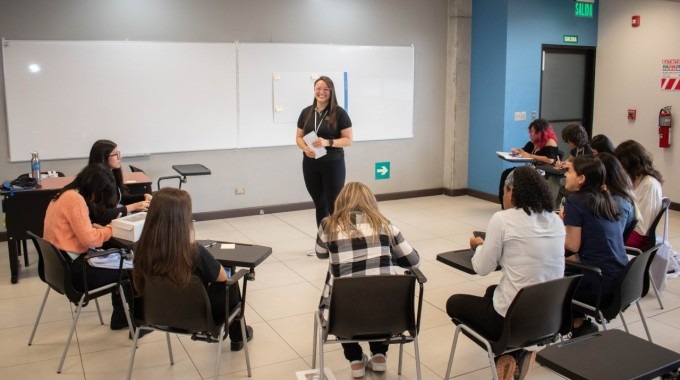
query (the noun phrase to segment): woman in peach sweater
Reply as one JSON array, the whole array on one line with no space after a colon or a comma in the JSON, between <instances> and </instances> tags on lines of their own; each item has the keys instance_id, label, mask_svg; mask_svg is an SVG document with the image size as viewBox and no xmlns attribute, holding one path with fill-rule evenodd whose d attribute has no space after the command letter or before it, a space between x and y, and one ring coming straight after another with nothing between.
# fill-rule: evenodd
<instances>
[{"instance_id":1,"label":"woman in peach sweater","mask_svg":"<svg viewBox=\"0 0 680 380\"><path fill-rule=\"evenodd\" d=\"M110 169L102 164L94 164L86 167L79 173L73 182L65 186L48 205L44 222L44 238L59 249L66 252L70 259L70 266L74 287L82 292L83 284L83 269L82 256L91 248L101 247L103 243L111 238L112 230L110 226L99 226L90 222L87 203L106 205L115 204L116 188L116 182ZM92 267L87 268L87 283L90 290L118 280L120 272L116 269L107 269ZM128 327L121 299L117 293L112 293L112 300L113 310L110 327L113 331ZM125 289L126 297L130 300L132 293Z\"/></svg>"}]
</instances>

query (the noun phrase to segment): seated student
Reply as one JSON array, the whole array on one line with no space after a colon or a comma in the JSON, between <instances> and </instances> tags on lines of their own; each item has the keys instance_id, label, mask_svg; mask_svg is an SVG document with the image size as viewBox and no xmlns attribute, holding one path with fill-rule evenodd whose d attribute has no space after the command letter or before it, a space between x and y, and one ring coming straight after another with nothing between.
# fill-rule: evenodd
<instances>
[{"instance_id":1,"label":"seated student","mask_svg":"<svg viewBox=\"0 0 680 380\"><path fill-rule=\"evenodd\" d=\"M606 174L605 183L608 190L616 204L620 215L620 223L624 233L629 232L633 222L640 218L636 217L635 197L630 179L618 160L614 155L604 152L596 156L601 160L605 167Z\"/></svg>"},{"instance_id":2,"label":"seated student","mask_svg":"<svg viewBox=\"0 0 680 380\"><path fill-rule=\"evenodd\" d=\"M225 300L224 287L212 287L210 283L223 282L228 279L224 268L206 249L194 240L191 199L188 193L180 189L164 188L157 192L150 206L140 238L135 247L133 278L135 289L139 294L143 291L146 277L157 276L163 277L179 285L187 284L193 275L198 276L208 291L214 321L225 321ZM243 339L239 321L234 321L229 328L232 352L243 349ZM241 300L238 284L229 288L230 309L234 308ZM247 341L253 338L253 328L246 326Z\"/></svg>"},{"instance_id":3,"label":"seated student","mask_svg":"<svg viewBox=\"0 0 680 380\"><path fill-rule=\"evenodd\" d=\"M587 156L592 155L592 149L591 149L587 133L583 126L573 123L575 124L569 124L562 132L562 136L565 143L567 143L570 149L570 156L563 162L558 161L555 165L559 168L566 168L566 163L573 162L574 158L585 155Z\"/></svg>"},{"instance_id":4,"label":"seated student","mask_svg":"<svg viewBox=\"0 0 680 380\"><path fill-rule=\"evenodd\" d=\"M101 163L106 164L113 173L117 187L117 204L112 207L89 206L91 220L95 223L104 225L109 224L112 220L136 211L146 211L152 198L151 194L145 194L133 195L129 194L123 180L121 165L122 154L115 143L109 140L98 140L92 145L89 157L88 164Z\"/></svg>"},{"instance_id":5,"label":"seated student","mask_svg":"<svg viewBox=\"0 0 680 380\"><path fill-rule=\"evenodd\" d=\"M558 215L553 212L553 205L546 180L533 167L518 167L506 178L504 198L506 209L495 213L489 222L485 240L480 237L471 237L470 245L475 251L472 261L474 270L479 274L484 276L494 271L499 264L502 268L502 276L498 285L488 287L483 297L456 293L447 300L446 309L449 316L453 318L461 318L476 323L473 327L494 339L500 336L507 311L514 298L520 289L527 286L559 278L564 275L564 252L565 228ZM527 374L535 354L523 350L515 355L506 355L496 358L498 379L512 379L517 363L519 363L519 379L523 379Z\"/></svg>"},{"instance_id":6,"label":"seated student","mask_svg":"<svg viewBox=\"0 0 680 380\"><path fill-rule=\"evenodd\" d=\"M417 267L420 259L417 251L408 244L397 227L390 223L384 215L379 211L376 199L371 191L366 185L356 182L352 182L345 185L336 199L333 214L323 219L318 231L315 248L318 259L329 259L329 269L319 308L324 311L324 320L326 320L334 278L368 275L385 275L396 274L393 264L406 268ZM389 346L379 342L369 343L372 356L370 363L358 343L342 343L345 356L350 362L352 378L360 378L364 376L367 364L374 372L386 372L386 354Z\"/></svg>"},{"instance_id":7,"label":"seated student","mask_svg":"<svg viewBox=\"0 0 680 380\"><path fill-rule=\"evenodd\" d=\"M558 157L557 137L550 123L544 119L536 119L530 123L528 128L530 140L523 148L512 148L511 152L525 158L532 158L536 163L551 165L555 163ZM514 168L507 168L501 175L499 186L499 201L503 209L503 195L504 183L507 176Z\"/></svg>"},{"instance_id":8,"label":"seated student","mask_svg":"<svg viewBox=\"0 0 680 380\"><path fill-rule=\"evenodd\" d=\"M617 157L630 178L632 182L637 204L640 211L641 217L635 229L626 242L626 245L637 248L642 248L649 244L649 237L646 235L654 219L661 209L661 205L663 196L661 184L663 183L663 176L653 167L653 159L650 153L639 143L633 140L629 140L620 144L615 151Z\"/></svg>"},{"instance_id":9,"label":"seated student","mask_svg":"<svg viewBox=\"0 0 680 380\"><path fill-rule=\"evenodd\" d=\"M602 272L602 282L600 286L601 304L606 305L613 295L613 287L628 262L622 236L623 232L619 219L619 212L616 204L607 190L605 183L606 174L604 164L595 156L580 156L576 158L566 174L566 189L571 192L567 197L563 212L564 223L566 228L565 250L576 253L571 259L600 268ZM591 272L585 272L573 298L591 305L595 304L598 294L599 276ZM575 314L572 337L584 335L598 330L597 326L583 316Z\"/></svg>"},{"instance_id":10,"label":"seated student","mask_svg":"<svg viewBox=\"0 0 680 380\"><path fill-rule=\"evenodd\" d=\"M593 137L590 144L593 155L597 155L600 153L608 153L614 155L614 148L613 144L609 138L606 135L600 134Z\"/></svg>"},{"instance_id":11,"label":"seated student","mask_svg":"<svg viewBox=\"0 0 680 380\"><path fill-rule=\"evenodd\" d=\"M60 250L65 251L72 260L69 264L73 280L74 287L79 291L83 291L83 270L82 255L87 253L88 249L100 247L113 236L111 226L101 226L92 224L88 215L87 203L109 207L115 205L116 184L111 170L100 163L86 166L77 176L74 181L64 187L50 202L47 208L44 223L44 238ZM87 267L87 280L89 288L93 289L117 281L119 277L119 270L91 267ZM112 300L113 312L111 317L110 328L114 330L129 328L120 295L112 292ZM131 299L133 293L124 286L128 303Z\"/></svg>"}]
</instances>

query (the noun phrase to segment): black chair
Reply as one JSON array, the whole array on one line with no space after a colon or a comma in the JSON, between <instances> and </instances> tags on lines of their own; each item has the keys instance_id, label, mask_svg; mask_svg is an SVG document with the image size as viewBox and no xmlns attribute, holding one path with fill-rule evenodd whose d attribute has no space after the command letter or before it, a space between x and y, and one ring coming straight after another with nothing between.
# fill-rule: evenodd
<instances>
[{"instance_id":1,"label":"black chair","mask_svg":"<svg viewBox=\"0 0 680 380\"><path fill-rule=\"evenodd\" d=\"M580 301L574 300L574 310L594 317L597 322L602 324L604 330L607 330L606 323L612 320L619 314L626 331L629 332L623 313L631 304L636 304L643 325L649 341L653 342L641 308L638 301L644 296L644 286L652 259L662 244L659 244L644 252L641 252L629 261L621 275L616 282L612 299L607 303L603 303L599 293L595 305L589 305ZM577 270L594 272L601 276L601 271L599 268L579 263L567 262L568 267L573 270Z\"/></svg>"},{"instance_id":2,"label":"black chair","mask_svg":"<svg viewBox=\"0 0 680 380\"><path fill-rule=\"evenodd\" d=\"M656 245L656 230L661 219L668 211L670 204L670 199L665 196L662 200L661 208L660 210L653 220L646 234L649 238L648 244L639 250L630 247L626 247L626 254L636 256L639 252L648 250ZM665 309L659 294L658 287L653 277L648 272L645 282L645 289L643 293L643 297L647 294L650 282L658 302L661 309ZM664 234L664 242L667 238ZM667 219L665 223L667 224Z\"/></svg>"},{"instance_id":3,"label":"black chair","mask_svg":"<svg viewBox=\"0 0 680 380\"><path fill-rule=\"evenodd\" d=\"M189 284L184 287L180 287L166 279L154 277L146 279L143 294L135 300L134 317L136 328L131 354L127 379L131 379L139 334L141 329L162 331L166 333L170 363L174 364L170 337L170 333L190 335L192 340L204 341L210 343L216 343L217 349L214 378L218 379L221 355L222 341L227 335L228 328L241 313L242 303L229 312L229 287L237 284L239 279L248 274L248 270L242 269L233 275L224 283L213 283L212 286L225 286L225 321L213 321L211 305L205 288L198 276L193 276ZM248 350L246 327L244 318L239 318L242 332L248 376L251 377L251 371Z\"/></svg>"},{"instance_id":4,"label":"black chair","mask_svg":"<svg viewBox=\"0 0 680 380\"><path fill-rule=\"evenodd\" d=\"M623 234L623 241L625 242L634 230L638 223L638 221L637 219L633 219L631 223L624 229Z\"/></svg>"},{"instance_id":5,"label":"black chair","mask_svg":"<svg viewBox=\"0 0 680 380\"><path fill-rule=\"evenodd\" d=\"M73 283L69 264L70 258L63 252L47 241L31 232L27 231L34 243L39 256L39 264L38 268L40 279L48 285L35 322L28 344L31 345L44 309L50 289L66 296L70 302L77 306L76 313L60 361L57 373L61 372L70 343L82 308L88 305L90 301L94 299L101 325L104 325L97 298L106 295L118 290L124 306L128 325L132 326L120 276L119 280L95 289L88 288L86 273L83 277L83 291L76 290ZM96 252L86 254L83 261L84 274L87 270L87 259L121 251L118 248L106 251ZM120 269L123 265L123 255L121 255Z\"/></svg>"},{"instance_id":6,"label":"black chair","mask_svg":"<svg viewBox=\"0 0 680 380\"><path fill-rule=\"evenodd\" d=\"M457 326L448 363L445 380L449 379L458 338L461 331L481 347L486 349L494 380L498 379L494 358L500 355L518 350L529 346L553 343L562 335L566 335L571 329L572 320L571 311L572 306L571 302L577 285L582 275L578 274L525 287L517 293L506 314L501 335L498 339L493 340L474 329L474 320L465 320L454 318L453 321Z\"/></svg>"},{"instance_id":7,"label":"black chair","mask_svg":"<svg viewBox=\"0 0 680 380\"><path fill-rule=\"evenodd\" d=\"M317 344L319 349L320 373L324 373L324 344L363 342L385 342L385 344L400 344L398 373L401 374L404 343L414 342L417 378L421 380L420 361L418 343L418 335L421 319L424 285L427 280L420 270L414 268L403 275L376 275L338 278L334 279L327 322L323 324L323 309L314 313L314 332L312 368L316 368L316 360ZM416 313L415 308L415 282L419 283L419 293ZM333 335L336 339L329 339L329 335Z\"/></svg>"}]
</instances>

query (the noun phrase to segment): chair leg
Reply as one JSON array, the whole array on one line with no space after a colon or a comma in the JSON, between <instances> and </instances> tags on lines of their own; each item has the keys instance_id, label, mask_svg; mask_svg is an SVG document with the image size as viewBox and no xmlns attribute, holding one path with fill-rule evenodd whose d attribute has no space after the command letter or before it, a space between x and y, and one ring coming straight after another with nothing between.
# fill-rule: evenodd
<instances>
[{"instance_id":1,"label":"chair leg","mask_svg":"<svg viewBox=\"0 0 680 380\"><path fill-rule=\"evenodd\" d=\"M661 298L660 297L658 289L653 276L652 276L650 272L649 276L651 285L658 302L661 309L664 309Z\"/></svg>"},{"instance_id":2,"label":"chair leg","mask_svg":"<svg viewBox=\"0 0 680 380\"><path fill-rule=\"evenodd\" d=\"M168 347L169 358L171 366L172 365L174 365L174 359L172 350L170 334L167 331L166 334L166 339Z\"/></svg>"},{"instance_id":3,"label":"chair leg","mask_svg":"<svg viewBox=\"0 0 680 380\"><path fill-rule=\"evenodd\" d=\"M603 315L601 311L599 312L600 318L600 320L603 327L603 330L607 331L607 324L606 320Z\"/></svg>"},{"instance_id":4,"label":"chair leg","mask_svg":"<svg viewBox=\"0 0 680 380\"><path fill-rule=\"evenodd\" d=\"M403 358L403 350L404 340L402 337L402 341L399 346L399 355L398 370L398 374L401 375L402 362Z\"/></svg>"},{"instance_id":5,"label":"chair leg","mask_svg":"<svg viewBox=\"0 0 680 380\"><path fill-rule=\"evenodd\" d=\"M131 313L129 304L127 301L122 285L119 285L118 288L119 294L121 298L122 303L127 322L128 322L128 326L130 334L133 335L135 331L134 330L132 321L131 317Z\"/></svg>"},{"instance_id":6,"label":"chair leg","mask_svg":"<svg viewBox=\"0 0 680 380\"><path fill-rule=\"evenodd\" d=\"M104 325L104 323L101 312L100 307L98 301L99 300L95 298L95 304L97 311L98 316L100 321L100 325Z\"/></svg>"},{"instance_id":7,"label":"chair leg","mask_svg":"<svg viewBox=\"0 0 680 380\"><path fill-rule=\"evenodd\" d=\"M626 333L630 333L625 320L623 313L619 312L620 317L622 321L622 323L626 332Z\"/></svg>"},{"instance_id":8,"label":"chair leg","mask_svg":"<svg viewBox=\"0 0 680 380\"><path fill-rule=\"evenodd\" d=\"M32 345L32 341L36 332L37 328L38 325L45 306L48 295L51 289L49 285L48 285L36 319L28 344L29 346Z\"/></svg>"},{"instance_id":9,"label":"chair leg","mask_svg":"<svg viewBox=\"0 0 680 380\"><path fill-rule=\"evenodd\" d=\"M225 324L222 329L218 337L217 341L216 364L215 362L214 380L218 380L220 363L221 359L221 352L223 340L219 339L226 334L226 329L227 325ZM247 339L246 335L242 335L244 343L244 349L247 345Z\"/></svg>"},{"instance_id":10,"label":"chair leg","mask_svg":"<svg viewBox=\"0 0 680 380\"><path fill-rule=\"evenodd\" d=\"M133 336L134 336L131 353L130 357L128 373L127 378L127 380L130 380L134 363L135 355L137 349L137 345L141 328L138 328Z\"/></svg>"},{"instance_id":11,"label":"chair leg","mask_svg":"<svg viewBox=\"0 0 680 380\"><path fill-rule=\"evenodd\" d=\"M322 330L318 332L316 345L318 343L319 355L319 375L320 373L319 380L328 380L325 374L324 359L323 334ZM318 325L320 330L321 327L321 317L318 311L315 315L315 321Z\"/></svg>"},{"instance_id":12,"label":"chair leg","mask_svg":"<svg viewBox=\"0 0 680 380\"><path fill-rule=\"evenodd\" d=\"M240 318L240 322L242 335L244 344L244 352L246 361L248 377L252 377L249 356L247 337L247 333L245 321L245 318Z\"/></svg>"},{"instance_id":13,"label":"chair leg","mask_svg":"<svg viewBox=\"0 0 680 380\"><path fill-rule=\"evenodd\" d=\"M316 359L317 339L318 328L317 321L317 312L314 312L314 319L313 340L313 344L312 365L312 369L316 368Z\"/></svg>"},{"instance_id":14,"label":"chair leg","mask_svg":"<svg viewBox=\"0 0 680 380\"><path fill-rule=\"evenodd\" d=\"M64 349L61 358L57 373L61 373L67 352L70 345L71 340L81 311L82 311L82 306L85 296L84 294L78 303L76 314L71 327Z\"/></svg>"},{"instance_id":15,"label":"chair leg","mask_svg":"<svg viewBox=\"0 0 680 380\"><path fill-rule=\"evenodd\" d=\"M27 248L27 240L22 240L22 245L23 251L25 268L29 266L29 260Z\"/></svg>"},{"instance_id":16,"label":"chair leg","mask_svg":"<svg viewBox=\"0 0 680 380\"><path fill-rule=\"evenodd\" d=\"M636 302L636 304L639 313L646 333L649 341L651 344L652 340L651 335L650 333L645 319L641 308L639 302Z\"/></svg>"},{"instance_id":17,"label":"chair leg","mask_svg":"<svg viewBox=\"0 0 680 380\"><path fill-rule=\"evenodd\" d=\"M453 341L450 354L446 373L444 379L444 380L448 380L450 376L454 356L458 338L459 337L460 329L461 328L457 327L455 332Z\"/></svg>"},{"instance_id":18,"label":"chair leg","mask_svg":"<svg viewBox=\"0 0 680 380\"><path fill-rule=\"evenodd\" d=\"M414 338L414 342L415 358L416 362L417 380L421 380L421 369L420 364L419 347L417 334Z\"/></svg>"}]
</instances>

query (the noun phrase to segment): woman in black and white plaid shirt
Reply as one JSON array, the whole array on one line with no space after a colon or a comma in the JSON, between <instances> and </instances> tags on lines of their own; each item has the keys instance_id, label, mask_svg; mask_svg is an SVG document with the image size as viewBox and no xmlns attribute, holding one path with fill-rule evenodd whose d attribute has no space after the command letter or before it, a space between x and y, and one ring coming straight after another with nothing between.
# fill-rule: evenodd
<instances>
[{"instance_id":1,"label":"woman in black and white plaid shirt","mask_svg":"<svg viewBox=\"0 0 680 380\"><path fill-rule=\"evenodd\" d=\"M319 307L324 310L324 319L326 321L333 279L338 277L397 274L394 264L404 268L418 267L420 259L418 254L403 237L398 228L390 223L380 212L374 195L366 185L356 182L351 182L344 187L336 199L334 213L323 220L319 229L316 242L316 253L318 258L324 259L329 258L329 271ZM379 342L370 342L370 348L373 355L370 362L358 343L342 344L346 358L350 361L353 377L363 377L367 363L376 372L386 371L386 353L389 346Z\"/></svg>"}]
</instances>

